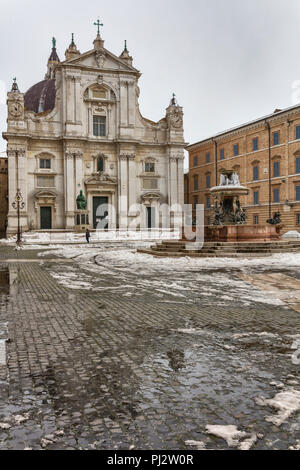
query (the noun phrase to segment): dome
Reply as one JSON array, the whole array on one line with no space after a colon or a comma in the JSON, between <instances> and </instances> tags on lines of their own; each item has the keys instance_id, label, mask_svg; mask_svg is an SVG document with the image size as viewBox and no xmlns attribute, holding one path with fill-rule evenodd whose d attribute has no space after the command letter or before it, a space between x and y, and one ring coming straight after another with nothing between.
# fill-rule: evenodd
<instances>
[{"instance_id":1,"label":"dome","mask_svg":"<svg viewBox=\"0 0 300 470\"><path fill-rule=\"evenodd\" d=\"M54 110L56 93L55 86L55 79L46 79L34 85L25 93L24 98L24 102L26 110L33 111L36 113L40 113L48 111Z\"/></svg>"}]
</instances>

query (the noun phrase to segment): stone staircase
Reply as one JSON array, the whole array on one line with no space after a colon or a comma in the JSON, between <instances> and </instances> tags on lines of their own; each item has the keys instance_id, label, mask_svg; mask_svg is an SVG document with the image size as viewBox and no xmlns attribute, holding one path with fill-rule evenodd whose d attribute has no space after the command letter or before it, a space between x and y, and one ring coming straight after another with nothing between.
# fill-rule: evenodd
<instances>
[{"instance_id":1,"label":"stone staircase","mask_svg":"<svg viewBox=\"0 0 300 470\"><path fill-rule=\"evenodd\" d=\"M266 257L276 253L285 253L300 252L300 241L287 241L251 242L205 242L203 246L200 250L197 248L196 244L183 241L173 241L163 241L152 246L148 249L141 248L137 250L140 253L145 253L160 257L182 257L186 256L193 257L230 257L235 258ZM188 245L191 249L187 249Z\"/></svg>"}]
</instances>

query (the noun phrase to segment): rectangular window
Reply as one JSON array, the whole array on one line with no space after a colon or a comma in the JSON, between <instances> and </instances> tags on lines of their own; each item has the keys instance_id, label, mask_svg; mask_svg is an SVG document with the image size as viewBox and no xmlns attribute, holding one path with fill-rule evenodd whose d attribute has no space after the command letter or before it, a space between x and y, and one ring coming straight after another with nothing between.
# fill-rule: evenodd
<instances>
[{"instance_id":1,"label":"rectangular window","mask_svg":"<svg viewBox=\"0 0 300 470\"><path fill-rule=\"evenodd\" d=\"M146 189L158 189L158 180L156 179L143 179L143 188Z\"/></svg>"},{"instance_id":2,"label":"rectangular window","mask_svg":"<svg viewBox=\"0 0 300 470\"><path fill-rule=\"evenodd\" d=\"M254 205L258 205L259 203L259 193L258 191L254 191L253 196L253 203Z\"/></svg>"},{"instance_id":3,"label":"rectangular window","mask_svg":"<svg viewBox=\"0 0 300 470\"><path fill-rule=\"evenodd\" d=\"M297 157L296 160L296 173L299 174L300 172L300 157Z\"/></svg>"},{"instance_id":4,"label":"rectangular window","mask_svg":"<svg viewBox=\"0 0 300 470\"><path fill-rule=\"evenodd\" d=\"M236 144L234 146L234 156L238 156L239 154L239 146L240 145Z\"/></svg>"},{"instance_id":5,"label":"rectangular window","mask_svg":"<svg viewBox=\"0 0 300 470\"><path fill-rule=\"evenodd\" d=\"M206 218L207 226L209 226L211 225L210 217L208 217Z\"/></svg>"},{"instance_id":6,"label":"rectangular window","mask_svg":"<svg viewBox=\"0 0 300 470\"><path fill-rule=\"evenodd\" d=\"M206 208L209 209L210 209L210 198L208 195L206 198Z\"/></svg>"},{"instance_id":7,"label":"rectangular window","mask_svg":"<svg viewBox=\"0 0 300 470\"><path fill-rule=\"evenodd\" d=\"M296 200L299 201L300 201L300 186L296 186Z\"/></svg>"},{"instance_id":8,"label":"rectangular window","mask_svg":"<svg viewBox=\"0 0 300 470\"><path fill-rule=\"evenodd\" d=\"M258 138L254 138L253 141L253 151L257 151L258 149Z\"/></svg>"},{"instance_id":9,"label":"rectangular window","mask_svg":"<svg viewBox=\"0 0 300 470\"><path fill-rule=\"evenodd\" d=\"M273 135L273 146L279 145L279 132L274 132Z\"/></svg>"},{"instance_id":10,"label":"rectangular window","mask_svg":"<svg viewBox=\"0 0 300 470\"><path fill-rule=\"evenodd\" d=\"M106 136L106 117L104 116L93 116L93 135L95 136L99 136L103 137Z\"/></svg>"},{"instance_id":11,"label":"rectangular window","mask_svg":"<svg viewBox=\"0 0 300 470\"><path fill-rule=\"evenodd\" d=\"M146 162L145 165L145 172L149 172L151 173L155 172L155 164L150 162Z\"/></svg>"},{"instance_id":12,"label":"rectangular window","mask_svg":"<svg viewBox=\"0 0 300 470\"><path fill-rule=\"evenodd\" d=\"M254 225L258 225L259 223L259 216L258 215L254 215L253 217L253 221Z\"/></svg>"},{"instance_id":13,"label":"rectangular window","mask_svg":"<svg viewBox=\"0 0 300 470\"><path fill-rule=\"evenodd\" d=\"M210 163L210 152L207 152L206 155L206 163Z\"/></svg>"},{"instance_id":14,"label":"rectangular window","mask_svg":"<svg viewBox=\"0 0 300 470\"><path fill-rule=\"evenodd\" d=\"M279 177L279 161L275 161L277 162L273 162L273 177Z\"/></svg>"},{"instance_id":15,"label":"rectangular window","mask_svg":"<svg viewBox=\"0 0 300 470\"><path fill-rule=\"evenodd\" d=\"M273 202L275 203L279 203L279 188L274 188L273 191Z\"/></svg>"},{"instance_id":16,"label":"rectangular window","mask_svg":"<svg viewBox=\"0 0 300 470\"><path fill-rule=\"evenodd\" d=\"M300 126L296 126L296 139L300 139Z\"/></svg>"},{"instance_id":17,"label":"rectangular window","mask_svg":"<svg viewBox=\"0 0 300 470\"><path fill-rule=\"evenodd\" d=\"M193 166L196 167L198 166L198 156L194 156L193 159Z\"/></svg>"},{"instance_id":18,"label":"rectangular window","mask_svg":"<svg viewBox=\"0 0 300 470\"><path fill-rule=\"evenodd\" d=\"M296 216L296 225L300 225L300 213L297 213Z\"/></svg>"},{"instance_id":19,"label":"rectangular window","mask_svg":"<svg viewBox=\"0 0 300 470\"><path fill-rule=\"evenodd\" d=\"M253 180L256 181L259 179L259 171L258 166L254 166L253 169Z\"/></svg>"},{"instance_id":20,"label":"rectangular window","mask_svg":"<svg viewBox=\"0 0 300 470\"><path fill-rule=\"evenodd\" d=\"M43 169L50 169L51 167L51 159L40 159L40 168Z\"/></svg>"},{"instance_id":21,"label":"rectangular window","mask_svg":"<svg viewBox=\"0 0 300 470\"><path fill-rule=\"evenodd\" d=\"M211 184L210 181L210 175L206 175L206 188L210 188Z\"/></svg>"},{"instance_id":22,"label":"rectangular window","mask_svg":"<svg viewBox=\"0 0 300 470\"><path fill-rule=\"evenodd\" d=\"M54 177L52 176L37 176L37 187L40 188L45 188L54 187Z\"/></svg>"},{"instance_id":23,"label":"rectangular window","mask_svg":"<svg viewBox=\"0 0 300 470\"><path fill-rule=\"evenodd\" d=\"M198 204L198 197L194 197L193 200L193 209L197 209L196 208Z\"/></svg>"},{"instance_id":24,"label":"rectangular window","mask_svg":"<svg viewBox=\"0 0 300 470\"><path fill-rule=\"evenodd\" d=\"M220 149L220 160L223 160L225 157L224 149Z\"/></svg>"},{"instance_id":25,"label":"rectangular window","mask_svg":"<svg viewBox=\"0 0 300 470\"><path fill-rule=\"evenodd\" d=\"M198 190L198 177L196 174L193 179L194 181L194 190Z\"/></svg>"}]
</instances>

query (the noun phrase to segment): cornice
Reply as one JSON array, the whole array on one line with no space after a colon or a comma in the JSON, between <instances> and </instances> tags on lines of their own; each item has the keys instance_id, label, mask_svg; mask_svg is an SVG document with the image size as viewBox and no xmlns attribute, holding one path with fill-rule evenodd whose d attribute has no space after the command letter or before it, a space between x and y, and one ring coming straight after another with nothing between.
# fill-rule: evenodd
<instances>
[{"instance_id":1,"label":"cornice","mask_svg":"<svg viewBox=\"0 0 300 470\"><path fill-rule=\"evenodd\" d=\"M275 123L285 123L289 117L300 114L300 105L297 108L285 111L278 114L271 115L248 124L243 124L239 127L231 130L225 131L223 133L217 134L197 143L188 145L185 150L195 150L206 146L210 143L217 142L217 143L224 142L228 138L236 136L243 135L248 132L257 129L261 128L265 126L267 122L272 124Z\"/></svg>"}]
</instances>

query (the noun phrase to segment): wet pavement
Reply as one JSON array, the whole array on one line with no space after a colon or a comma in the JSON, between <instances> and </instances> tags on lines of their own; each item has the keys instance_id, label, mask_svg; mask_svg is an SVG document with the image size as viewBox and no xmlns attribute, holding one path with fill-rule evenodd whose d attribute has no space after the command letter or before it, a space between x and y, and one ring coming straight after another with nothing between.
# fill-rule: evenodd
<instances>
[{"instance_id":1,"label":"wet pavement","mask_svg":"<svg viewBox=\"0 0 300 470\"><path fill-rule=\"evenodd\" d=\"M206 432L206 425L234 425L247 436L254 436L252 449L287 449L296 445L300 438L299 366L293 358L293 345L300 336L300 314L297 310L297 282L300 272L297 266L266 266L263 261L230 265L203 265L201 260L191 263L186 260L155 260L151 256L132 254L133 246L107 244L102 247L75 248L56 250L22 250L16 254L10 247L0 247L0 412L0 449L177 449L225 449L229 447L225 439ZM289 278L292 282L290 303L272 291L263 290L264 276L276 274L276 286L280 290L280 275L286 292L289 287ZM282 422L275 421L282 412L286 412ZM277 407L267 400L277 397ZM255 285L259 274L260 289ZM247 281L241 278L247 272Z\"/></svg>"}]
</instances>

